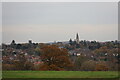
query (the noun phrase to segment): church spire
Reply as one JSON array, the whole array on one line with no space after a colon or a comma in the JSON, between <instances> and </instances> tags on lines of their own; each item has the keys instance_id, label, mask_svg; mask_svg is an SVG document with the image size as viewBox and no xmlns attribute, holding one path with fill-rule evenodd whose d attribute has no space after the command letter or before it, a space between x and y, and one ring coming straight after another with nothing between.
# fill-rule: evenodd
<instances>
[{"instance_id":1,"label":"church spire","mask_svg":"<svg viewBox=\"0 0 120 80\"><path fill-rule=\"evenodd\" d=\"M76 43L79 44L79 36L77 32L76 37Z\"/></svg>"}]
</instances>

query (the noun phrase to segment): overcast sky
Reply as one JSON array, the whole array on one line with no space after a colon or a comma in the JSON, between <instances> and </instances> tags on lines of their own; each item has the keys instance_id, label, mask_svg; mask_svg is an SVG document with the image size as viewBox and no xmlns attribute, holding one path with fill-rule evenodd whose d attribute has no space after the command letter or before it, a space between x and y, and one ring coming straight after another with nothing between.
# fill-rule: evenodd
<instances>
[{"instance_id":1,"label":"overcast sky","mask_svg":"<svg viewBox=\"0 0 120 80\"><path fill-rule=\"evenodd\" d=\"M66 41L70 39L71 37L74 41L76 33L78 33L80 37L80 40L95 40L100 41L117 40L118 38L118 10L117 2L104 2L98 3L92 2L88 2L82 3L84 2L75 3L71 2L71 3L46 3L40 2L36 3L30 2L25 3L16 2L18 3L12 2L8 2L6 3L2 3L2 25L3 27L2 32L3 30L2 41L4 43L9 43L13 40L15 40L17 43L22 42L28 42L29 39L32 39L34 43L35 42L45 42L62 41Z\"/></svg>"}]
</instances>

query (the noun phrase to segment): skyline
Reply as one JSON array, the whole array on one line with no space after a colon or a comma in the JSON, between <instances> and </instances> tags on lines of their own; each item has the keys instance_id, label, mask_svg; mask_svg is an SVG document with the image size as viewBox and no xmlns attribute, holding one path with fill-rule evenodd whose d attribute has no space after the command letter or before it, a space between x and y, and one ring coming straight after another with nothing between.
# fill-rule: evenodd
<instances>
[{"instance_id":1,"label":"skyline","mask_svg":"<svg viewBox=\"0 0 120 80\"><path fill-rule=\"evenodd\" d=\"M14 40L19 43L20 42L25 42L29 40L30 39L32 39L33 42L44 42L63 41L68 41L71 37L71 39L75 39L76 32L77 34L78 32L80 39L81 40L92 40L103 41L114 40L118 40L118 11L117 2L97 3L94 2L90 3L89 2L83 3L82 2L78 3L53 3L46 3L42 2L36 3L27 3L23 2L19 3L15 2L14 3L10 2L11 3L3 3L2 10L2 17L3 17L2 21L3 26L2 33L3 33L2 38L3 43L9 43L13 40Z\"/></svg>"},{"instance_id":2,"label":"skyline","mask_svg":"<svg viewBox=\"0 0 120 80\"><path fill-rule=\"evenodd\" d=\"M55 41L43 42L35 42L31 39L28 40L24 42L18 42L17 43L18 44L30 43L28 42L31 41L33 43L51 43L64 42L68 42L70 41L68 40L76 41L77 37L79 42L82 41L90 41L103 42L107 42L112 41L112 40L104 41L91 40L86 40L78 38L80 37L78 33L76 33L76 35L74 39L70 38L71 39L64 41L59 41L61 40ZM5 44L11 44L9 43L2 43ZM12 44L13 39L11 42ZM14 39L15 43L16 43L16 42L15 40ZM115 40L113 40L113 41L117 41Z\"/></svg>"}]
</instances>

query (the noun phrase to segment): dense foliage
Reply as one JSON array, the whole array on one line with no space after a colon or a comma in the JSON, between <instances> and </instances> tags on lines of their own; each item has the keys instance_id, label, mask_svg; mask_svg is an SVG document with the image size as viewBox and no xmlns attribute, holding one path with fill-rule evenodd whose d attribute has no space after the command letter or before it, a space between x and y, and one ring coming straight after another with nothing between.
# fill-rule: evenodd
<instances>
[{"instance_id":1,"label":"dense foliage","mask_svg":"<svg viewBox=\"0 0 120 80\"><path fill-rule=\"evenodd\" d=\"M65 43L59 42L51 44L47 43L46 44L42 43L32 43L16 44L14 40L12 42L10 45L2 44L2 54L3 52L2 58L3 70L43 70L48 71L48 70L52 71L53 70L58 71L62 70L83 71L113 71L118 70L119 66L120 55L118 51L120 50L119 46L120 42L118 41L105 42L87 41L80 41L80 43L78 44L70 39L69 43Z\"/></svg>"}]
</instances>

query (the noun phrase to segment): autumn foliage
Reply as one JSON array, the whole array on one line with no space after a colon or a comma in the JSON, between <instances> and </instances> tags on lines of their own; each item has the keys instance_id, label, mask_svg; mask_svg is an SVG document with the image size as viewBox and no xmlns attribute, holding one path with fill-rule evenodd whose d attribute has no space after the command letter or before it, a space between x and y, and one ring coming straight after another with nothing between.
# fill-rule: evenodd
<instances>
[{"instance_id":1,"label":"autumn foliage","mask_svg":"<svg viewBox=\"0 0 120 80\"><path fill-rule=\"evenodd\" d=\"M105 63L101 62L100 62L96 65L95 70L98 71L108 71L109 69L109 68Z\"/></svg>"},{"instance_id":2,"label":"autumn foliage","mask_svg":"<svg viewBox=\"0 0 120 80\"><path fill-rule=\"evenodd\" d=\"M64 70L68 70L73 66L69 58L69 55L66 49L62 48L58 48L57 46L53 45L48 45L50 46L46 46L42 48L42 51L41 58L44 63L45 64L41 65L40 70L53 70L57 71Z\"/></svg>"}]
</instances>

